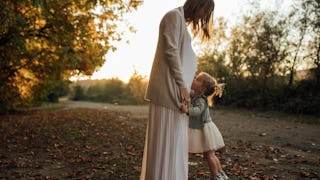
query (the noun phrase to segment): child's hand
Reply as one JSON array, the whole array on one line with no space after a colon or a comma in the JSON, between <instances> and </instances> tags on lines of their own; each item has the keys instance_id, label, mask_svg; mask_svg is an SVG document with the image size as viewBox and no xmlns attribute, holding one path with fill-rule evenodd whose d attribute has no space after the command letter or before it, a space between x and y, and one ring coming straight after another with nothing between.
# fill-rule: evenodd
<instances>
[{"instance_id":1,"label":"child's hand","mask_svg":"<svg viewBox=\"0 0 320 180\"><path fill-rule=\"evenodd\" d=\"M188 113L188 106L186 104L182 104L181 107L182 112L187 113Z\"/></svg>"}]
</instances>

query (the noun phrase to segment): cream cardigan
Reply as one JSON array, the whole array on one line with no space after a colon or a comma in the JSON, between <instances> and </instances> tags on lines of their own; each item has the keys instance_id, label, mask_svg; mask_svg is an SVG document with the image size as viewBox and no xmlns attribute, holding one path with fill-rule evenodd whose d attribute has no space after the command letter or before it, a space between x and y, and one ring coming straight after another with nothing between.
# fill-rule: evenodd
<instances>
[{"instance_id":1,"label":"cream cardigan","mask_svg":"<svg viewBox=\"0 0 320 180\"><path fill-rule=\"evenodd\" d=\"M187 28L184 16L184 12L183 7L179 7L167 12L162 19L160 24L158 42L156 51L149 79L149 81L145 96L145 99L152 103L176 110L180 110L180 88L186 87L183 77L181 67L183 54L187 48L187 44L192 42L189 38L185 38L188 34Z\"/></svg>"}]
</instances>

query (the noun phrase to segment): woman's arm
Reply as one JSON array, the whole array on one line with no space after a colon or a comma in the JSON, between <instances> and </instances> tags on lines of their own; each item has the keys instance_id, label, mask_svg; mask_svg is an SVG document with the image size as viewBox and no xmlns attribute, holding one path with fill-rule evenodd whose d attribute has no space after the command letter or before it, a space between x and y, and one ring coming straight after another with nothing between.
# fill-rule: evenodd
<instances>
[{"instance_id":1,"label":"woman's arm","mask_svg":"<svg viewBox=\"0 0 320 180\"><path fill-rule=\"evenodd\" d=\"M181 66L180 47L180 42L179 38L180 36L181 22L181 17L179 13L175 11L171 11L167 14L166 14L161 24L162 33L164 40L164 51L166 58L165 58L169 65L170 70L177 84L180 88L186 88L183 78Z\"/></svg>"}]
</instances>

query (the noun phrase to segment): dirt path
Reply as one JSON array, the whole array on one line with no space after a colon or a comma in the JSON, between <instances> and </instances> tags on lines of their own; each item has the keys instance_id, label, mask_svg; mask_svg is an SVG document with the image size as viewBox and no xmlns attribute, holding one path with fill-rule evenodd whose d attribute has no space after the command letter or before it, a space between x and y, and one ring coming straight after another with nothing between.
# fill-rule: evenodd
<instances>
[{"instance_id":1,"label":"dirt path","mask_svg":"<svg viewBox=\"0 0 320 180\"><path fill-rule=\"evenodd\" d=\"M105 103L75 102L64 99L58 104L50 105L37 109L32 109L21 114L0 116L0 134L2 134L0 144L0 179L131 179L139 179L147 120L148 106L123 106ZM234 109L226 109L217 108L212 113L214 121L222 133L226 146L224 153L216 152L223 167L231 179L269 180L280 179L320 179L320 125L319 117L297 116L274 112L264 112ZM189 154L189 180L195 180L209 179L210 173L207 166L204 162L201 154ZM316 124L298 123L316 121Z\"/></svg>"},{"instance_id":2,"label":"dirt path","mask_svg":"<svg viewBox=\"0 0 320 180\"><path fill-rule=\"evenodd\" d=\"M252 141L263 144L271 144L282 147L288 147L300 151L310 151L320 156L320 124L313 124L299 123L302 121L306 121L305 118L312 118L307 116L298 116L272 112L262 112L243 110L234 110L218 109L213 112L214 121L221 130L225 138L234 141L240 140L245 141ZM137 118L147 118L148 106L121 105L117 105L105 103L100 103L80 101L63 101L61 102L67 109L80 108L84 108L103 109L115 111L128 112Z\"/></svg>"},{"instance_id":3,"label":"dirt path","mask_svg":"<svg viewBox=\"0 0 320 180\"><path fill-rule=\"evenodd\" d=\"M306 178L311 177L320 177L320 123L314 124L300 123L303 122L315 121L320 122L319 117L300 116L292 115L276 112L262 112L245 110L229 109L219 109L212 111L214 121L222 133L228 150L222 155L228 159L221 159L225 164L231 173L235 174L239 173L245 176L245 171L249 171L252 174L256 173L249 170L240 169L244 166L251 166L252 170L259 171L254 169L256 163L265 168L260 169L261 172L268 174L269 173L264 171L270 171L269 174L285 171L283 177L272 177L276 179L302 177ZM83 102L62 101L61 103L68 109L79 108L84 108L103 109L121 112L128 112L132 117L145 119L145 121L137 121L145 126L148 112L148 106L123 106L103 103ZM234 161L238 161L245 165L234 165ZM190 167L191 171L198 171L197 167ZM233 162L228 166L228 161Z\"/></svg>"},{"instance_id":4,"label":"dirt path","mask_svg":"<svg viewBox=\"0 0 320 180\"><path fill-rule=\"evenodd\" d=\"M127 112L131 113L134 117L139 118L147 118L148 108L147 106L143 106L127 105L118 105L106 103L101 103L82 101L70 101L65 99L61 99L60 102L65 108L66 109L84 108L99 109L109 110L113 111L122 112Z\"/></svg>"}]
</instances>

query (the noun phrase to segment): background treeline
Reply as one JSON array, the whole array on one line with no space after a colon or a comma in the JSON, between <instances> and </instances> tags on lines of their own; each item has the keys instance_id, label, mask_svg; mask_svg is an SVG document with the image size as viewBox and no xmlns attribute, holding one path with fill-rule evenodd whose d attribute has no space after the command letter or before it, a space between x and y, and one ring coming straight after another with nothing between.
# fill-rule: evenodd
<instances>
[{"instance_id":1,"label":"background treeline","mask_svg":"<svg viewBox=\"0 0 320 180\"><path fill-rule=\"evenodd\" d=\"M251 13L243 16L241 21L236 25L229 28L223 18L215 20L214 36L210 46L200 47L202 54L199 58L198 71L206 71L218 79L219 81L227 83L225 96L218 102L224 105L240 107L269 109L295 113L314 114L320 114L320 5L320 0L307 0L305 1L296 1L288 12L284 13L280 11L261 10L259 3L255 2L251 4L250 9Z\"/></svg>"},{"instance_id":2,"label":"background treeline","mask_svg":"<svg viewBox=\"0 0 320 180\"><path fill-rule=\"evenodd\" d=\"M117 79L106 80L86 88L80 86L70 87L70 77L77 75L90 75L105 62L105 54L116 49L112 42L122 40L123 32L118 31L117 27L123 20L122 15L138 7L140 1L99 1L102 6L99 14L92 11L97 5L98 1L90 0L85 1L23 0L1 0L0 6L0 113L7 113L21 106L31 106L46 101L56 102L60 96L71 94L74 100L86 100L103 101L120 104L131 103L138 104L142 103L146 80L137 74L133 75L139 80L133 79L127 84ZM238 21L231 25L222 18L215 19L212 41L204 46L196 44L198 55L198 71L206 71L222 82L228 83L223 98L219 100L219 104L229 106L278 110L295 113L312 114L319 114L320 108L320 0L295 0L290 8L271 11L261 6L259 1L253 1L247 8L244 15L239 14ZM145 85L138 85L141 81Z\"/></svg>"},{"instance_id":3,"label":"background treeline","mask_svg":"<svg viewBox=\"0 0 320 180\"><path fill-rule=\"evenodd\" d=\"M75 82L71 84L70 99L77 101L87 101L104 102L118 104L130 104L139 105L148 103L144 100L144 96L147 85L147 79L135 72L130 78L128 83L125 83L121 80L116 78L100 80L84 80Z\"/></svg>"}]
</instances>

